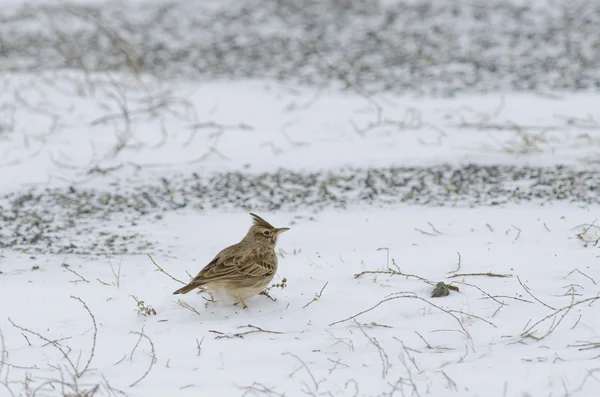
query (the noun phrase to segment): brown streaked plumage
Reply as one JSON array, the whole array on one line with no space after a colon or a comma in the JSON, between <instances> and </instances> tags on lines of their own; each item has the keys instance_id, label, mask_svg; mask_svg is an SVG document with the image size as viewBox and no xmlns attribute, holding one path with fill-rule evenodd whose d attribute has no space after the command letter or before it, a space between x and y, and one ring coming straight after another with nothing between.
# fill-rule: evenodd
<instances>
[{"instance_id":1,"label":"brown streaked plumage","mask_svg":"<svg viewBox=\"0 0 600 397\"><path fill-rule=\"evenodd\" d=\"M253 223L246 235L239 243L228 247L219 252L209 264L205 266L189 284L177 290L172 294L185 294L200 286L222 288L239 300L243 307L247 308L244 299L264 291L273 278L277 270L277 257L274 250L278 236L290 228L276 228L257 215L251 213Z\"/></svg>"}]
</instances>

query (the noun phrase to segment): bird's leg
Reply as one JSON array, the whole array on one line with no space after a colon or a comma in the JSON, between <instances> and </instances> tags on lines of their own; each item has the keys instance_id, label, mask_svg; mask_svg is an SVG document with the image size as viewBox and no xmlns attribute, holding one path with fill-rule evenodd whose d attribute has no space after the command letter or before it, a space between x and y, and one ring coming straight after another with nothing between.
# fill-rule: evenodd
<instances>
[{"instance_id":1,"label":"bird's leg","mask_svg":"<svg viewBox=\"0 0 600 397\"><path fill-rule=\"evenodd\" d=\"M244 309L247 309L248 306L245 303L243 299L239 296L237 296L237 297L239 301L242 305L243 310Z\"/></svg>"},{"instance_id":2,"label":"bird's leg","mask_svg":"<svg viewBox=\"0 0 600 397\"><path fill-rule=\"evenodd\" d=\"M268 290L265 290L261 292L257 295L262 295L267 297L268 298L273 301L276 301L276 298L274 298L271 296L270 295L267 291Z\"/></svg>"}]
</instances>

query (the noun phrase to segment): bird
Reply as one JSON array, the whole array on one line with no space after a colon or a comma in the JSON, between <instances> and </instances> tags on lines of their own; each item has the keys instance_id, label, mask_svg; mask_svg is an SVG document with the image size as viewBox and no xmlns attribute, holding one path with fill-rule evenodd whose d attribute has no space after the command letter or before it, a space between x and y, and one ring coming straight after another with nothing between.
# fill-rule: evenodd
<instances>
[{"instance_id":1,"label":"bird","mask_svg":"<svg viewBox=\"0 0 600 397\"><path fill-rule=\"evenodd\" d=\"M250 213L253 222L246 235L241 241L222 250L185 286L173 292L173 294L185 294L199 287L205 287L209 289L222 289L227 293L237 299L244 309L248 308L244 300L265 290L276 274L278 262L275 248L279 235L291 229L287 227L276 228L256 214Z\"/></svg>"}]
</instances>

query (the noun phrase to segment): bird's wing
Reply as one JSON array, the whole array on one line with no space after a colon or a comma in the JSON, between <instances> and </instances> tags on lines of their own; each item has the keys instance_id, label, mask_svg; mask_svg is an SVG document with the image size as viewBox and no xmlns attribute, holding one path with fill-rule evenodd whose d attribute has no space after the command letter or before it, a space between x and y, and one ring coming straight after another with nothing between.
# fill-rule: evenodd
<instances>
[{"instance_id":1,"label":"bird's wing","mask_svg":"<svg viewBox=\"0 0 600 397\"><path fill-rule=\"evenodd\" d=\"M200 286L208 282L220 279L226 278L236 272L235 266L233 266L232 261L235 257L235 246L231 246L224 249L220 252L190 281L189 285L195 285Z\"/></svg>"},{"instance_id":2,"label":"bird's wing","mask_svg":"<svg viewBox=\"0 0 600 397\"><path fill-rule=\"evenodd\" d=\"M242 259L234 262L237 273L246 277L264 277L273 275L276 271L277 259L274 252L271 250L252 250L245 255Z\"/></svg>"},{"instance_id":3,"label":"bird's wing","mask_svg":"<svg viewBox=\"0 0 600 397\"><path fill-rule=\"evenodd\" d=\"M273 275L276 270L277 259L273 251L253 250L242 252L232 246L221 251L209 264L205 266L189 284L190 285L200 286L208 283L217 282L234 282L255 277L267 277Z\"/></svg>"}]
</instances>

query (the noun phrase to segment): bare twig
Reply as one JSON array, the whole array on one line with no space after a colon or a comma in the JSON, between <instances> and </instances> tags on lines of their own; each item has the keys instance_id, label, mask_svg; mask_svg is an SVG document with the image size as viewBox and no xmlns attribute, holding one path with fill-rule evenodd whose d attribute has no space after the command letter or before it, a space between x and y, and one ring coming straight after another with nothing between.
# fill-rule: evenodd
<instances>
[{"instance_id":1,"label":"bare twig","mask_svg":"<svg viewBox=\"0 0 600 397\"><path fill-rule=\"evenodd\" d=\"M482 289L478 286L473 284L462 282L457 282L460 284L465 285L476 288L488 298L493 300L500 305L497 310L496 310L492 316L493 318L501 308L508 305L506 303L499 300Z\"/></svg>"},{"instance_id":2,"label":"bare twig","mask_svg":"<svg viewBox=\"0 0 600 397\"><path fill-rule=\"evenodd\" d=\"M578 348L579 351L584 351L588 350L599 349L600 347L600 342L578 341L580 340L576 341L576 344L571 345L567 345L567 347L574 347Z\"/></svg>"},{"instance_id":3,"label":"bare twig","mask_svg":"<svg viewBox=\"0 0 600 397\"><path fill-rule=\"evenodd\" d=\"M131 334L140 335L140 339L145 338L150 345L151 349L151 358L149 366L142 376L132 383L129 387L133 387L140 383L150 372L153 366L157 360L155 352L155 348L153 343L151 339L145 334L143 328L142 328L141 332L135 332L137 331L130 332ZM135 350L135 347L132 354ZM138 343L139 345L139 340ZM137 343L136 346L137 348Z\"/></svg>"},{"instance_id":4,"label":"bare twig","mask_svg":"<svg viewBox=\"0 0 600 397\"><path fill-rule=\"evenodd\" d=\"M484 319L479 316L474 315L469 313L464 312L460 310L448 310L448 312L452 313L456 313L470 317L478 319L494 327L495 328L497 328L497 326L493 323L490 321Z\"/></svg>"},{"instance_id":5,"label":"bare twig","mask_svg":"<svg viewBox=\"0 0 600 397\"><path fill-rule=\"evenodd\" d=\"M420 232L422 234L429 236L438 236L438 234L427 232L423 230L418 228L414 228L414 230Z\"/></svg>"},{"instance_id":6,"label":"bare twig","mask_svg":"<svg viewBox=\"0 0 600 397\"><path fill-rule=\"evenodd\" d=\"M373 306L356 314L344 319L328 324L331 326L348 321L352 320L363 314L373 310L384 303L394 300L399 299L417 299L422 301L436 308L441 311L446 313L455 319L459 324L463 333L471 340L471 336L464 326L461 321L458 317L448 310L444 309L437 305L421 297L414 295L395 295L390 297L389 297L382 300Z\"/></svg>"},{"instance_id":7,"label":"bare twig","mask_svg":"<svg viewBox=\"0 0 600 397\"><path fill-rule=\"evenodd\" d=\"M201 316L201 313L196 309L188 303L180 299L178 299L177 304L182 307L195 313Z\"/></svg>"},{"instance_id":8,"label":"bare twig","mask_svg":"<svg viewBox=\"0 0 600 397\"><path fill-rule=\"evenodd\" d=\"M334 346L339 343L341 343L347 346L349 346L348 347L350 351L354 351L354 345L352 339L346 338L340 338L336 336L330 331L326 329L325 331L334 339L338 342L332 344L332 346Z\"/></svg>"},{"instance_id":9,"label":"bare twig","mask_svg":"<svg viewBox=\"0 0 600 397\"><path fill-rule=\"evenodd\" d=\"M249 334L256 333L282 334L282 332L267 330L260 327L249 324L249 325L237 327L240 328L251 328L251 330L232 334L226 334L222 332L214 330L207 331L219 335L214 338L216 339L227 339L238 338L243 339L244 336Z\"/></svg>"},{"instance_id":10,"label":"bare twig","mask_svg":"<svg viewBox=\"0 0 600 397\"><path fill-rule=\"evenodd\" d=\"M105 256L107 260L108 261L115 281L114 280L114 285L118 288L120 288L120 276L121 270L122 256L119 262L118 268L116 271L109 256L108 250L107 249L103 242L99 239L99 237L94 234L94 235L103 248L105 252ZM108 284L106 283L101 281L102 284ZM100 281L99 278L98 281Z\"/></svg>"},{"instance_id":11,"label":"bare twig","mask_svg":"<svg viewBox=\"0 0 600 397\"><path fill-rule=\"evenodd\" d=\"M511 227L518 231L516 238L515 236L514 242L516 242L519 238L521 234L521 229L513 225L511 225Z\"/></svg>"},{"instance_id":12,"label":"bare twig","mask_svg":"<svg viewBox=\"0 0 600 397\"><path fill-rule=\"evenodd\" d=\"M531 297L544 306L553 310L557 310L543 302L533 295L527 286L522 283L518 275L517 278L517 279L519 283L523 288Z\"/></svg>"},{"instance_id":13,"label":"bare twig","mask_svg":"<svg viewBox=\"0 0 600 397\"><path fill-rule=\"evenodd\" d=\"M78 378L82 376L89 368L94 356L96 346L97 334L98 330L96 320L94 316L89 308L85 302L79 297L72 296L69 298L77 300L83 305L85 309L88 313L92 320L94 333L93 332L93 337L92 344L90 352L90 356L84 367L82 371L75 373Z\"/></svg>"},{"instance_id":14,"label":"bare twig","mask_svg":"<svg viewBox=\"0 0 600 397\"><path fill-rule=\"evenodd\" d=\"M95 318L86 303L78 297L71 296L71 298L80 301L92 319L94 332L90 356L83 370L78 370L78 365L73 362L69 356L71 349L65 350L58 340L52 340L44 336L39 333L15 324L12 319L8 318L9 322L16 328L22 331L36 336L50 345L54 347L63 355L70 367L75 381L81 377L88 370L92 360L93 360L96 344L97 334L97 326ZM61 339L61 340L70 339L70 337Z\"/></svg>"},{"instance_id":15,"label":"bare twig","mask_svg":"<svg viewBox=\"0 0 600 397\"><path fill-rule=\"evenodd\" d=\"M315 392L319 390L319 386L322 381L317 382L309 367L307 366L305 362L296 355L292 353L286 352L287 353L283 353L283 355L289 355L297 359L305 369L306 371L309 375L314 385L314 388Z\"/></svg>"},{"instance_id":16,"label":"bare twig","mask_svg":"<svg viewBox=\"0 0 600 397\"><path fill-rule=\"evenodd\" d=\"M589 303L590 306L596 301L600 299L600 295L593 297L584 299L580 301L574 302L574 294L572 294L572 299L570 304L557 310L541 319L532 325L522 333L522 337L532 337L537 340L540 340L549 335L560 323L564 318L570 311L571 309L584 303ZM564 311L565 312L557 322L553 320L553 323L546 334L539 338L533 336L531 332L540 324L546 320L552 318L554 319L556 315Z\"/></svg>"},{"instance_id":17,"label":"bare twig","mask_svg":"<svg viewBox=\"0 0 600 397\"><path fill-rule=\"evenodd\" d=\"M457 252L458 257L458 261L456 270L448 272L448 274L455 273L456 273L460 270L461 266L461 256L460 252Z\"/></svg>"},{"instance_id":18,"label":"bare twig","mask_svg":"<svg viewBox=\"0 0 600 397\"><path fill-rule=\"evenodd\" d=\"M84 282L88 283L90 282L81 275L75 271L71 269L68 265L64 264L61 266L68 271L74 274L80 278L79 280L74 280L69 282L75 283L82 282Z\"/></svg>"},{"instance_id":19,"label":"bare twig","mask_svg":"<svg viewBox=\"0 0 600 397\"><path fill-rule=\"evenodd\" d=\"M286 397L285 395L274 391L276 389L272 387L268 387L262 383L254 382L251 386L240 387L245 391L242 397L245 397L249 395L257 396L257 393L260 393L260 395L264 395L270 397Z\"/></svg>"},{"instance_id":20,"label":"bare twig","mask_svg":"<svg viewBox=\"0 0 600 397\"><path fill-rule=\"evenodd\" d=\"M450 278L460 277L471 276L481 276L494 277L505 278L512 277L512 275L510 274L500 274L488 272L486 273L470 273L452 274L454 275L447 277Z\"/></svg>"},{"instance_id":21,"label":"bare twig","mask_svg":"<svg viewBox=\"0 0 600 397\"><path fill-rule=\"evenodd\" d=\"M414 331L426 345L427 350L428 349L432 349L432 347L419 332L415 331Z\"/></svg>"},{"instance_id":22,"label":"bare twig","mask_svg":"<svg viewBox=\"0 0 600 397\"><path fill-rule=\"evenodd\" d=\"M594 285L598 285L597 284L594 279L589 276L586 274L582 272L577 268L575 268L575 269L568 273L566 277L565 278L574 273L575 272L576 272L582 275L590 280Z\"/></svg>"},{"instance_id":23,"label":"bare twig","mask_svg":"<svg viewBox=\"0 0 600 397\"><path fill-rule=\"evenodd\" d=\"M338 368L338 366L342 365L343 366L346 368L350 368L350 366L346 364L342 363L340 359L336 360L331 360L333 359L328 358L328 362L329 361L335 364L334 365L329 371L330 376L334 370Z\"/></svg>"},{"instance_id":24,"label":"bare twig","mask_svg":"<svg viewBox=\"0 0 600 397\"><path fill-rule=\"evenodd\" d=\"M411 274L405 274L398 270L388 269L389 270L375 271L363 271L354 275L354 278L359 278L364 275L369 274L381 274L394 275L403 276L407 278L415 278L424 282L431 285L435 285L436 283L419 276Z\"/></svg>"},{"instance_id":25,"label":"bare twig","mask_svg":"<svg viewBox=\"0 0 600 397\"><path fill-rule=\"evenodd\" d=\"M596 230L600 230L599 226L595 225L597 218L590 224L585 224L579 225L574 228L584 228L582 231L576 234L576 238L584 242L584 247L587 247L591 242L593 246L597 246L600 241L600 237L596 238L594 235L591 239L587 234L593 227Z\"/></svg>"},{"instance_id":26,"label":"bare twig","mask_svg":"<svg viewBox=\"0 0 600 397\"><path fill-rule=\"evenodd\" d=\"M431 222L427 222L427 223L434 232L439 235L442 235L443 233L436 229L432 223Z\"/></svg>"},{"instance_id":27,"label":"bare twig","mask_svg":"<svg viewBox=\"0 0 600 397\"><path fill-rule=\"evenodd\" d=\"M589 298L577 302L573 299L575 298L574 289L572 289L571 299L571 303L569 305L559 309L535 323L522 333L521 336L524 338L529 337L539 341L543 339L552 333L558 326L570 311L574 307L584 303L590 302L590 305L600 298L600 296ZM552 318L552 323L547 332L543 336L539 337L534 336L532 332L537 326L546 320ZM557 321L555 316L564 311L561 317Z\"/></svg>"},{"instance_id":28,"label":"bare twig","mask_svg":"<svg viewBox=\"0 0 600 397\"><path fill-rule=\"evenodd\" d=\"M143 337L145 325L145 323L142 327L141 331L142 332L138 333L139 337L130 354L129 359L131 361L133 360L133 356L139 345Z\"/></svg>"},{"instance_id":29,"label":"bare twig","mask_svg":"<svg viewBox=\"0 0 600 397\"><path fill-rule=\"evenodd\" d=\"M159 271L171 278L173 280L185 285L188 284L174 277L168 273L154 261L150 254L147 254L147 255L155 266L157 267L157 271Z\"/></svg>"},{"instance_id":30,"label":"bare twig","mask_svg":"<svg viewBox=\"0 0 600 397\"><path fill-rule=\"evenodd\" d=\"M521 298L508 296L502 295L496 295L492 296L489 296L490 299L500 298L511 299L527 303L533 304L536 302L531 301ZM484 298L479 298L482 299L488 299L488 297L482 297Z\"/></svg>"},{"instance_id":31,"label":"bare twig","mask_svg":"<svg viewBox=\"0 0 600 397\"><path fill-rule=\"evenodd\" d=\"M308 307L311 304L320 299L324 290L328 284L328 282L326 282L323 286L318 294L315 294L315 298L314 296L313 299L305 305L302 307L304 308Z\"/></svg>"},{"instance_id":32,"label":"bare twig","mask_svg":"<svg viewBox=\"0 0 600 397\"><path fill-rule=\"evenodd\" d=\"M389 357L376 338L369 336L364 330L360 323L353 319L354 323L355 323L366 338L375 346L378 351L382 365L382 378L385 379L388 373L391 366L389 361Z\"/></svg>"},{"instance_id":33,"label":"bare twig","mask_svg":"<svg viewBox=\"0 0 600 397\"><path fill-rule=\"evenodd\" d=\"M200 341L199 342L197 338L196 340L197 346L197 356L200 356L201 352L201 350L202 344L204 340L204 335Z\"/></svg>"}]
</instances>

